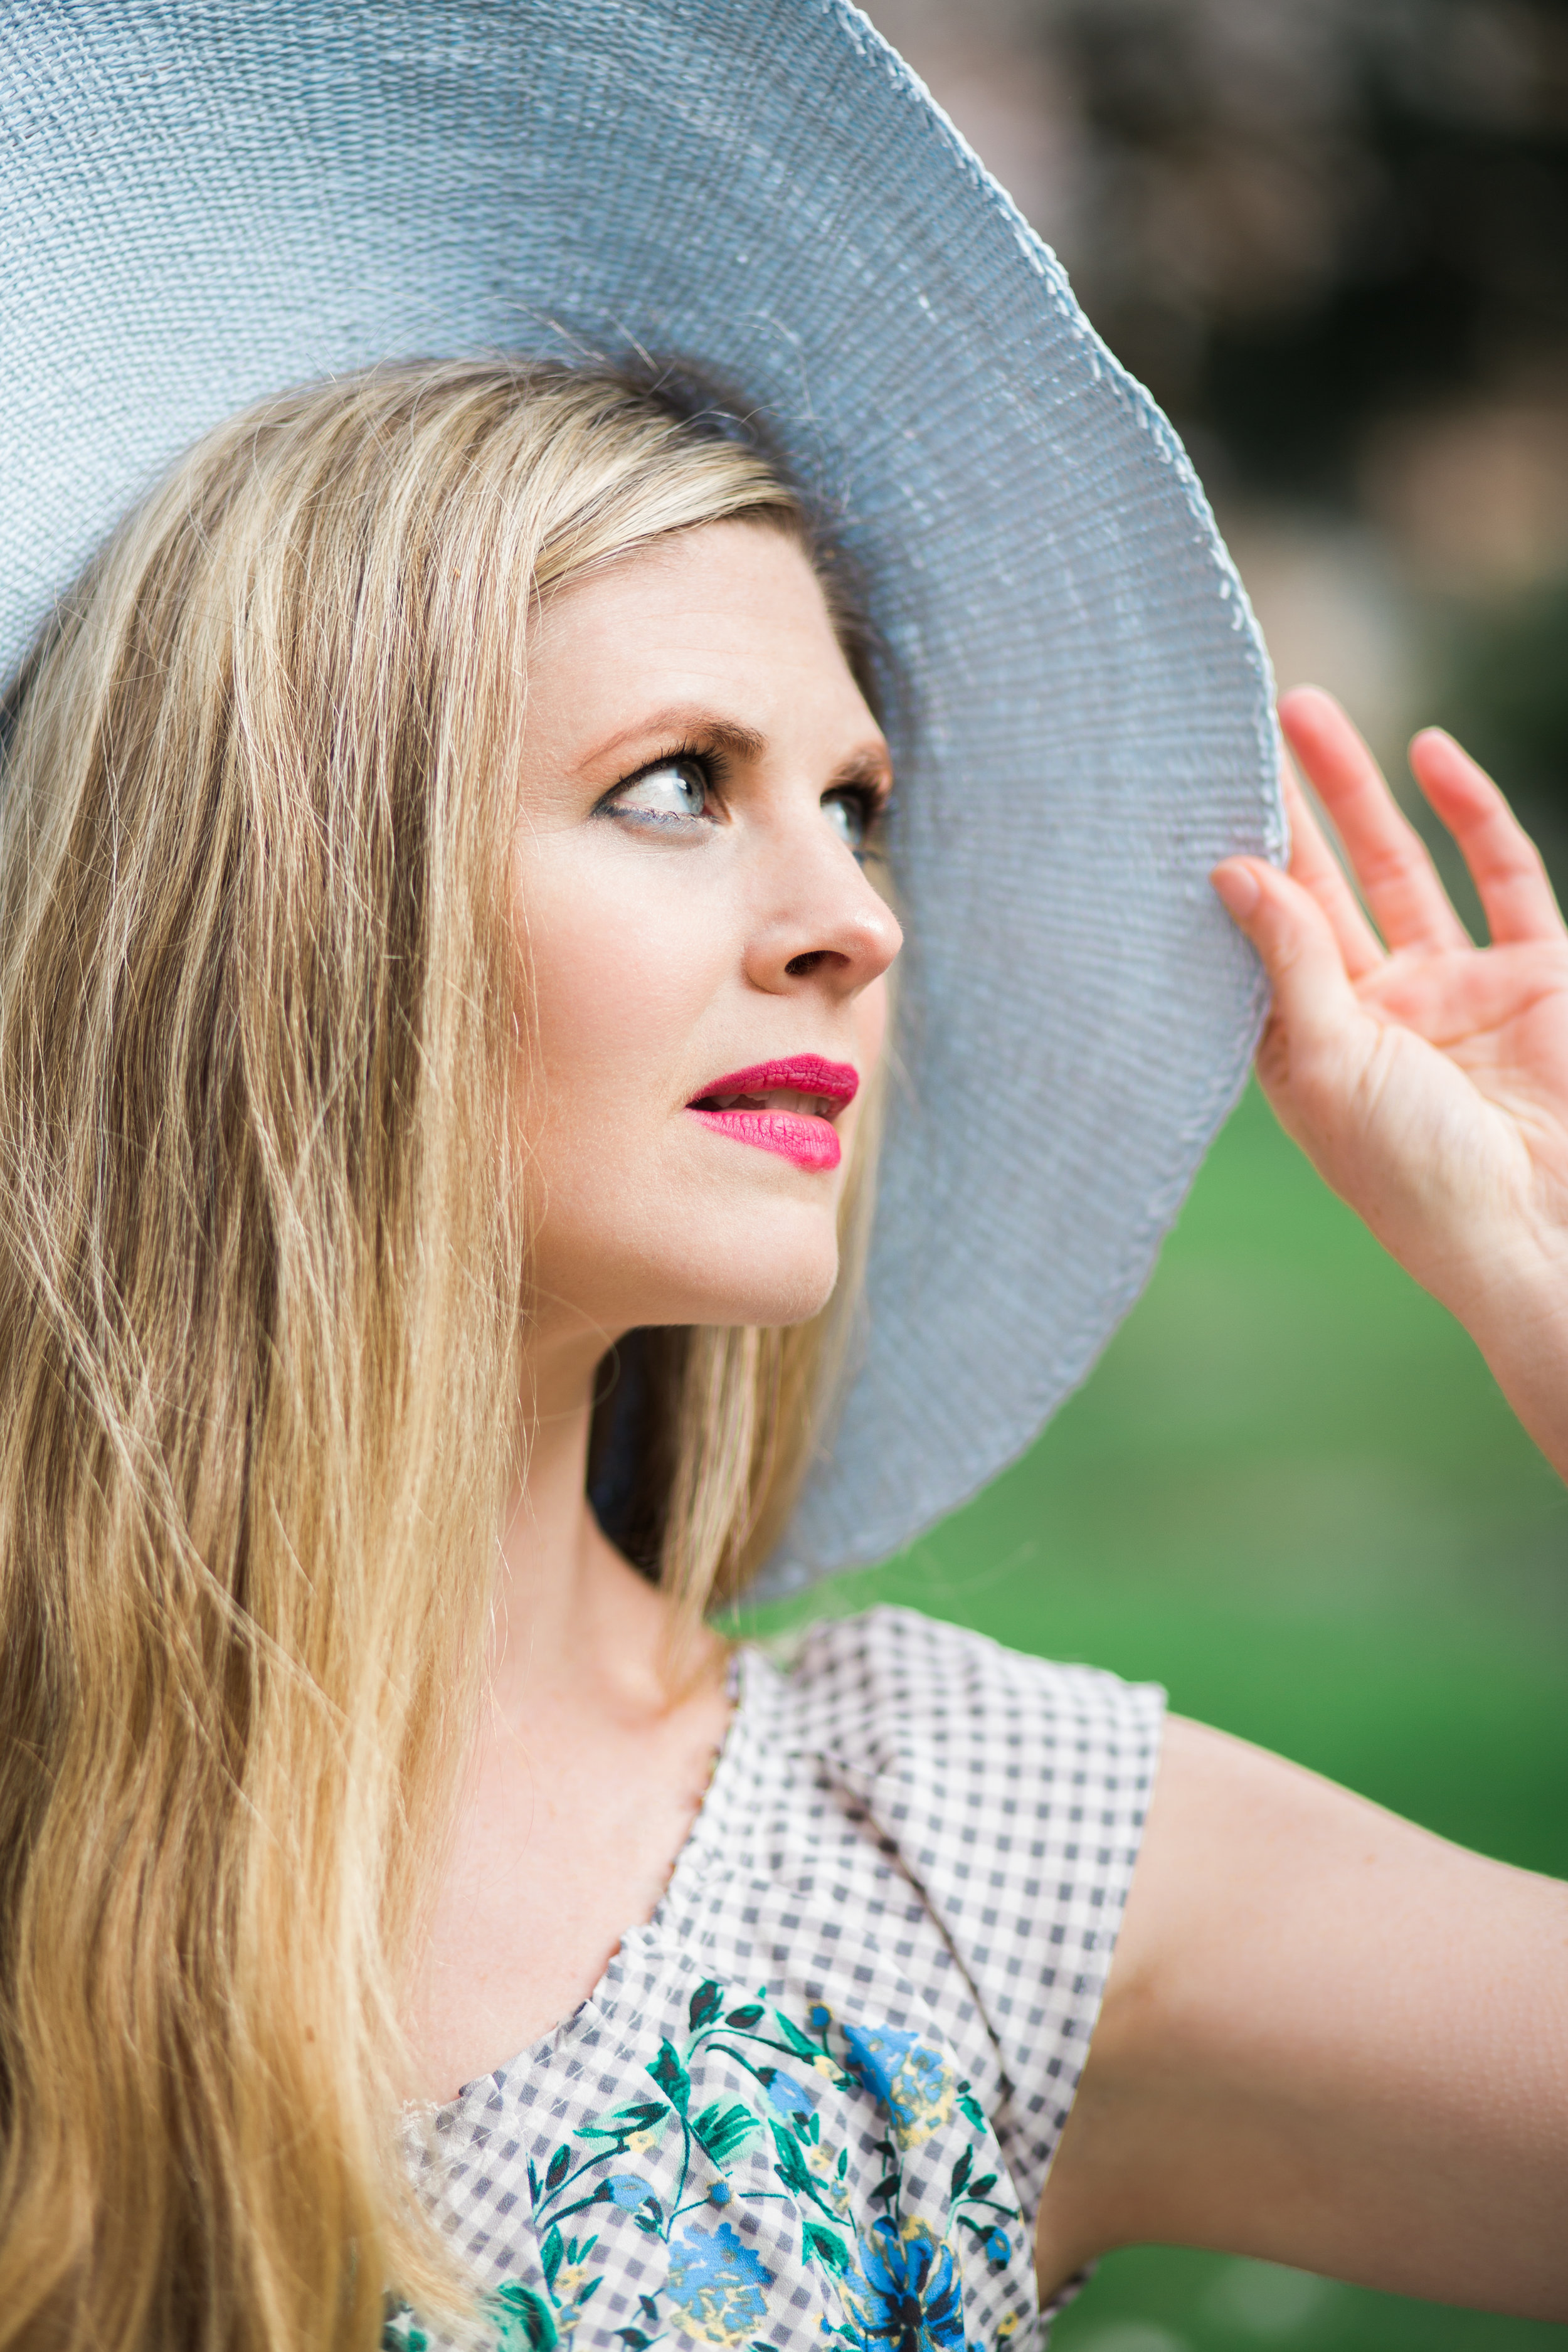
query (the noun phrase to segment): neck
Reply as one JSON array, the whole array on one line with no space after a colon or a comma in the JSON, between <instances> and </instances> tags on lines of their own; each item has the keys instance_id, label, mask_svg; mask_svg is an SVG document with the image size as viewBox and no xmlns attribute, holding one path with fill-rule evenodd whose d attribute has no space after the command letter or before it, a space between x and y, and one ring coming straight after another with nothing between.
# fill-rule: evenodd
<instances>
[{"instance_id":1,"label":"neck","mask_svg":"<svg viewBox=\"0 0 1568 2352\"><path fill-rule=\"evenodd\" d=\"M501 1539L490 1696L503 1715L516 1719L536 1713L540 1701L564 1701L595 1688L650 1705L673 1697L668 1651L670 1612L667 1598L632 1568L604 1537L586 1499L586 1470L595 1371L606 1344L601 1334L577 1330L539 1335L525 1369L528 1427L524 1475L510 1502Z\"/></svg>"},{"instance_id":2,"label":"neck","mask_svg":"<svg viewBox=\"0 0 1568 2352\"><path fill-rule=\"evenodd\" d=\"M524 1474L510 1500L504 1525L497 1611L497 1669L515 1672L523 1655L549 1673L575 1647L583 1608L592 1591L605 1546L588 1505L585 1486L596 1348L591 1335L543 1336L531 1350L525 1377Z\"/></svg>"},{"instance_id":3,"label":"neck","mask_svg":"<svg viewBox=\"0 0 1568 2352\"><path fill-rule=\"evenodd\" d=\"M630 1923L650 1917L689 1832L729 1716L721 1643L707 1635L673 1673L668 1601L606 1543L588 1507L584 1487L595 1370L605 1342L590 1332L578 1344L537 1345L527 1386L527 1476L511 1500L502 1536L489 1681L410 1995L409 2036L417 2095L440 2098L513 2055L582 2002Z\"/></svg>"}]
</instances>

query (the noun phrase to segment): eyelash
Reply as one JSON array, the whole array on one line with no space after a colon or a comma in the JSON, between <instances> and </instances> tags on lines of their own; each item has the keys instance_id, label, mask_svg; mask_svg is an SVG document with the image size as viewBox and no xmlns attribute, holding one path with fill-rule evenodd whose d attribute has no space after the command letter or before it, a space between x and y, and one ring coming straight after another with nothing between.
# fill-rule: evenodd
<instances>
[{"instance_id":1,"label":"eyelash","mask_svg":"<svg viewBox=\"0 0 1568 2352\"><path fill-rule=\"evenodd\" d=\"M719 746L698 740L686 740L671 745L610 787L595 806L595 814L614 814L617 796L661 768L685 762L699 768L708 791L716 799L722 802L724 782L732 772L731 762ZM837 787L827 797L851 799L859 806L865 842L870 847L891 806L891 794L880 793L872 785L848 784ZM643 814L638 821L656 824L667 821Z\"/></svg>"},{"instance_id":2,"label":"eyelash","mask_svg":"<svg viewBox=\"0 0 1568 2352\"><path fill-rule=\"evenodd\" d=\"M697 767L701 772L708 793L721 800L723 783L730 772L730 764L722 751L715 745L686 740L669 746L612 785L596 804L595 814L615 814L617 796L662 768L685 763Z\"/></svg>"},{"instance_id":3,"label":"eyelash","mask_svg":"<svg viewBox=\"0 0 1568 2352\"><path fill-rule=\"evenodd\" d=\"M858 804L860 813L862 832L861 846L854 851L857 857L879 855L879 835L891 806L890 795L879 793L873 786L850 784L836 788L829 797L847 799Z\"/></svg>"}]
</instances>

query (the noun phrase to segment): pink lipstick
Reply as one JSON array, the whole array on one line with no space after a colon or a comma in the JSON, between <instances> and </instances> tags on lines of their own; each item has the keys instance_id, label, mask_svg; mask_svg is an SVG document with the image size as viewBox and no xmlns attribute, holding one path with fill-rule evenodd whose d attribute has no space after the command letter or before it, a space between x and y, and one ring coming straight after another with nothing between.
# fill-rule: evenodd
<instances>
[{"instance_id":1,"label":"pink lipstick","mask_svg":"<svg viewBox=\"0 0 1568 2352\"><path fill-rule=\"evenodd\" d=\"M830 1062L815 1055L800 1055L758 1065L718 1077L687 1106L706 1126L731 1139L773 1153L809 1171L828 1172L839 1164L842 1150L832 1122L858 1092L859 1080L853 1066Z\"/></svg>"}]
</instances>

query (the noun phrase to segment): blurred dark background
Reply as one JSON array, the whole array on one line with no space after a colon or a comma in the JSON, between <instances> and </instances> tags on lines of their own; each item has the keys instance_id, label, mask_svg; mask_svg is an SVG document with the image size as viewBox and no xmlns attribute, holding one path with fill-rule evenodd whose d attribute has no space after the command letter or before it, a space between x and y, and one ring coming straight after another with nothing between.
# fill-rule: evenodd
<instances>
[{"instance_id":1,"label":"blurred dark background","mask_svg":"<svg viewBox=\"0 0 1568 2352\"><path fill-rule=\"evenodd\" d=\"M1568 0L870 0L870 11L1068 266L1091 320L1173 417L1195 457L1266 632L1282 685L1310 678L1341 693L1412 805L1403 744L1427 719L1451 725L1504 782L1568 888ZM1568 1876L1568 1495L1521 1434L1465 1334L1389 1261L1287 1143L1254 1089L1211 1153L1149 1290L1088 1382L1023 1462L908 1555L814 1598L812 1610L897 1598L1026 1648L1165 1682L1176 1706L1300 1759L1471 1846ZM1151 2248L1112 2257L1058 2328L1060 2352L1567 2352L1568 2329L1406 2302L1248 2261Z\"/></svg>"},{"instance_id":2,"label":"blurred dark background","mask_svg":"<svg viewBox=\"0 0 1568 2352\"><path fill-rule=\"evenodd\" d=\"M1343 689L1391 757L1415 719L1437 715L1467 734L1551 838L1556 864L1568 847L1568 7L1562 0L881 0L870 10L1066 263L1094 324L1178 423L1234 541L1286 683L1310 674Z\"/></svg>"}]
</instances>

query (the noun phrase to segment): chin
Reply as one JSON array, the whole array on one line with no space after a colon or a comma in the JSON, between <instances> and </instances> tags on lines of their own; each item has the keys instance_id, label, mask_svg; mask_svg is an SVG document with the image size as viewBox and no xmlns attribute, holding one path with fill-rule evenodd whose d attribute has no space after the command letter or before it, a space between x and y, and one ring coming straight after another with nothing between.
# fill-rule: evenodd
<instances>
[{"instance_id":1,"label":"chin","mask_svg":"<svg viewBox=\"0 0 1568 2352\"><path fill-rule=\"evenodd\" d=\"M826 1307L834 1292L834 1279L824 1282L802 1283L790 1286L773 1286L726 1303L693 1310L680 1320L695 1325L752 1326L764 1328L795 1327L811 1320Z\"/></svg>"},{"instance_id":2,"label":"chin","mask_svg":"<svg viewBox=\"0 0 1568 2352\"><path fill-rule=\"evenodd\" d=\"M748 1265L737 1267L733 1282L705 1280L682 1288L684 1295L657 1319L668 1324L784 1328L805 1322L822 1311L834 1293L838 1269L837 1244L807 1259L766 1260L761 1253Z\"/></svg>"},{"instance_id":3,"label":"chin","mask_svg":"<svg viewBox=\"0 0 1568 2352\"><path fill-rule=\"evenodd\" d=\"M605 1328L689 1326L784 1328L808 1321L828 1304L838 1276L838 1251L835 1222L813 1217L806 1229L780 1234L777 1220L742 1221L740 1230L710 1227L700 1238L700 1255L682 1251L680 1263L627 1267L626 1283L615 1283L612 1268L601 1262L596 1270L595 1319Z\"/></svg>"},{"instance_id":4,"label":"chin","mask_svg":"<svg viewBox=\"0 0 1568 2352\"><path fill-rule=\"evenodd\" d=\"M605 1333L639 1328L692 1326L785 1328L810 1320L828 1304L839 1276L839 1186L833 1184L813 1200L736 1198L736 1190L651 1187L640 1193L629 1183L619 1195L556 1179L551 1188L572 1202L572 1214L547 1221L539 1234L532 1271L538 1297L556 1302L570 1324Z\"/></svg>"}]
</instances>

